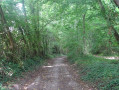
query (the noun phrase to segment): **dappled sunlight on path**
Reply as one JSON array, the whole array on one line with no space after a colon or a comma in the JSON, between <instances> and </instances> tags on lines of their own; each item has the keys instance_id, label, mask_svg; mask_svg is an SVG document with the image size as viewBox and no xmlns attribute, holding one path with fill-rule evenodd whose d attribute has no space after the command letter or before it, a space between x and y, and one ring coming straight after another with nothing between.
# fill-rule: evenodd
<instances>
[{"instance_id":1,"label":"dappled sunlight on path","mask_svg":"<svg viewBox=\"0 0 119 90\"><path fill-rule=\"evenodd\" d=\"M97 57L98 57L111 60L119 60L119 57L117 56L100 56L94 55Z\"/></svg>"}]
</instances>

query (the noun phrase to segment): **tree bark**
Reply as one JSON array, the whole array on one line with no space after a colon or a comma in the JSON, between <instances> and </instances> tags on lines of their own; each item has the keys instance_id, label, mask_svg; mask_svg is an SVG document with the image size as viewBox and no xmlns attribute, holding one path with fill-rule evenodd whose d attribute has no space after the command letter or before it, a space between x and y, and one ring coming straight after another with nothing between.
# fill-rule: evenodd
<instances>
[{"instance_id":1,"label":"tree bark","mask_svg":"<svg viewBox=\"0 0 119 90\"><path fill-rule=\"evenodd\" d=\"M26 1L22 0L23 7L23 11L25 19L25 25L24 30L26 35L28 39L27 44L29 45L27 45L29 49L28 48L30 55L32 55L32 53L30 49L33 47L32 44L32 36L29 31L30 29L29 25L28 24L27 16L25 6L25 2Z\"/></svg>"},{"instance_id":2,"label":"tree bark","mask_svg":"<svg viewBox=\"0 0 119 90\"><path fill-rule=\"evenodd\" d=\"M0 11L1 21L4 27L5 31L5 32L7 35L9 39L10 49L14 50L15 46L15 44L11 33L8 26L7 25L6 19L5 19L3 11L1 5L0 6Z\"/></svg>"},{"instance_id":3,"label":"tree bark","mask_svg":"<svg viewBox=\"0 0 119 90\"><path fill-rule=\"evenodd\" d=\"M83 51L84 49L83 53L86 54L85 50L86 52L86 47L85 34L85 20L86 14L84 14L83 17L83 41L84 47Z\"/></svg>"},{"instance_id":4,"label":"tree bark","mask_svg":"<svg viewBox=\"0 0 119 90\"><path fill-rule=\"evenodd\" d=\"M112 24L111 21L110 17L107 17L106 15L106 11L103 4L101 0L98 0L100 6L103 16L109 25L108 27L112 29L111 30L115 33L113 33L116 40L117 40L117 41L119 45L119 34L118 33ZM116 1L118 0L116 0L114 0ZM119 2L119 1L118 1L118 2Z\"/></svg>"},{"instance_id":5,"label":"tree bark","mask_svg":"<svg viewBox=\"0 0 119 90\"><path fill-rule=\"evenodd\" d=\"M113 0L114 2L117 6L119 9L119 0Z\"/></svg>"}]
</instances>

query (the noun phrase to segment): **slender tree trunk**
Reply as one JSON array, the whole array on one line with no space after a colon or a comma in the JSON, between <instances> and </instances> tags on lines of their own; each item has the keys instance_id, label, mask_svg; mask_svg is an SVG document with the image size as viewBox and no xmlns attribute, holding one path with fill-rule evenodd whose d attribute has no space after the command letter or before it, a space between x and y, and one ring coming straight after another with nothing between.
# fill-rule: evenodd
<instances>
[{"instance_id":1,"label":"slender tree trunk","mask_svg":"<svg viewBox=\"0 0 119 90\"><path fill-rule=\"evenodd\" d=\"M18 29L20 30L22 37L22 38L24 42L24 44L27 44L24 33L22 29L23 28L19 26Z\"/></svg>"},{"instance_id":2,"label":"slender tree trunk","mask_svg":"<svg viewBox=\"0 0 119 90\"><path fill-rule=\"evenodd\" d=\"M86 14L84 14L83 17L83 47L84 45L83 53L86 54L86 46L85 33L85 20Z\"/></svg>"},{"instance_id":3,"label":"slender tree trunk","mask_svg":"<svg viewBox=\"0 0 119 90\"><path fill-rule=\"evenodd\" d=\"M15 42L12 36L12 33L10 31L8 25L7 27L7 22L4 15L1 5L0 6L0 10L1 22L5 31L3 32L5 32L7 37L5 38L8 40L9 44L8 47L9 45L9 49L11 53L7 56L13 61L13 62L18 63L18 60L15 54L16 52L15 53L16 46ZM4 42L6 43L8 42ZM6 44L6 45L7 45L7 44Z\"/></svg>"},{"instance_id":4,"label":"slender tree trunk","mask_svg":"<svg viewBox=\"0 0 119 90\"><path fill-rule=\"evenodd\" d=\"M110 26L113 31L114 31L114 35L116 39L118 42L119 45L119 35L115 28L113 27L115 26Z\"/></svg>"},{"instance_id":5,"label":"slender tree trunk","mask_svg":"<svg viewBox=\"0 0 119 90\"><path fill-rule=\"evenodd\" d=\"M41 43L39 42L41 42L40 37L40 22L39 24L40 18L39 11L40 7L39 9L39 4L37 2L37 31L38 43L37 42L38 48L38 54L40 54L40 47Z\"/></svg>"},{"instance_id":6,"label":"slender tree trunk","mask_svg":"<svg viewBox=\"0 0 119 90\"><path fill-rule=\"evenodd\" d=\"M11 33L8 26L7 25L6 19L5 19L3 11L1 5L0 6L0 10L1 20L4 27L5 32L7 35L9 39L10 48L9 46L9 48L13 50L15 49L15 42L14 41Z\"/></svg>"},{"instance_id":7,"label":"slender tree trunk","mask_svg":"<svg viewBox=\"0 0 119 90\"><path fill-rule=\"evenodd\" d=\"M31 51L32 47L32 36L29 31L30 29L29 25L28 24L27 16L25 6L25 2L26 1L22 0L23 7L23 11L25 18L25 25L24 30L27 37L28 38L27 45L26 45L31 56L32 55L32 51L31 53L32 49Z\"/></svg>"}]
</instances>

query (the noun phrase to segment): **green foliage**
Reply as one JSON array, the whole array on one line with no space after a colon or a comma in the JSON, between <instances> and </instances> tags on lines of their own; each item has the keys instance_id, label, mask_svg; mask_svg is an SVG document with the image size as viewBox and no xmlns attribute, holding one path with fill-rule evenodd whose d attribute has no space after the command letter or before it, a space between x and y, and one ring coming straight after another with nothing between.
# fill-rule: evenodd
<instances>
[{"instance_id":1,"label":"green foliage","mask_svg":"<svg viewBox=\"0 0 119 90\"><path fill-rule=\"evenodd\" d=\"M119 10L114 3L113 0L39 0L2 0L0 6L0 54L1 64L0 68L3 68L3 73L0 77L7 81L8 74L13 73L12 76L19 76L18 72L27 71L29 67L35 67L38 63L42 63L36 58L31 57L39 57L46 58L53 57L60 54L67 54L73 63L79 64L82 67L86 66L81 73L85 73L84 78L85 80L96 81L100 81L104 80L104 83L108 82L108 79L113 78L111 79L116 79L117 74L118 62L114 61L103 60L102 58L95 58L89 54L106 55L118 55L119 51L118 45L119 43L119 36L118 32L119 26L118 16ZM112 81L107 88L109 88L116 81ZM3 77L5 73L5 79Z\"/></svg>"},{"instance_id":2,"label":"green foliage","mask_svg":"<svg viewBox=\"0 0 119 90\"><path fill-rule=\"evenodd\" d=\"M34 57L34 58L22 61L22 64L20 64L8 63L4 61L4 65L5 69L3 69L3 71L4 75L0 74L1 75L0 78L1 83L5 83L10 80L12 79L13 81L14 77L16 77L21 76L23 72L27 72L27 71L35 69L36 67L44 64L45 60L42 58L38 57Z\"/></svg>"},{"instance_id":3,"label":"green foliage","mask_svg":"<svg viewBox=\"0 0 119 90\"><path fill-rule=\"evenodd\" d=\"M119 79L117 77L116 79L112 79L107 85L102 88L104 90L118 90L119 88Z\"/></svg>"},{"instance_id":4,"label":"green foliage","mask_svg":"<svg viewBox=\"0 0 119 90\"><path fill-rule=\"evenodd\" d=\"M22 72L25 72L31 69L36 67L38 65L43 64L45 60L41 59L44 58L49 58L53 56L53 49L58 55L61 51L60 40L58 35L59 31L56 30L56 31L53 30L56 25L55 25L57 22L59 18L61 13L58 11L63 11L60 9L60 5L51 1L43 0L42 1L36 0L2 0L4 1L0 1L0 55L1 53L0 60L0 82L5 83L10 80L17 76L20 76ZM56 47L56 48L53 47L57 46Z\"/></svg>"}]
</instances>

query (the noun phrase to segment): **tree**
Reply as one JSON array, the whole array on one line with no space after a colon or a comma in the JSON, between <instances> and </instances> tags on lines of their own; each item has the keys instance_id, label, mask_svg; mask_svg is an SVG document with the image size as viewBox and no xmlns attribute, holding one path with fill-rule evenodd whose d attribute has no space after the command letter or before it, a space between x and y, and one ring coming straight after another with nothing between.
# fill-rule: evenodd
<instances>
[{"instance_id":1,"label":"tree","mask_svg":"<svg viewBox=\"0 0 119 90\"><path fill-rule=\"evenodd\" d=\"M118 8L119 6L119 1L117 0L113 0L114 2L117 6Z\"/></svg>"}]
</instances>

